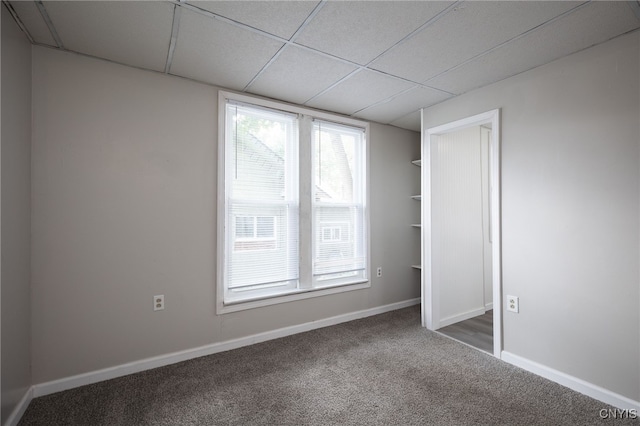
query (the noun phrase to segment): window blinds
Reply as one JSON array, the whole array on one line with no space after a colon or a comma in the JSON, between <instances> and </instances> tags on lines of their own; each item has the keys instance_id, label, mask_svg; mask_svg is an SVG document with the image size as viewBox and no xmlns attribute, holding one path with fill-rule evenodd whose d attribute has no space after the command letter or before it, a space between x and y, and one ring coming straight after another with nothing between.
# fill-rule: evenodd
<instances>
[{"instance_id":1,"label":"window blinds","mask_svg":"<svg viewBox=\"0 0 640 426\"><path fill-rule=\"evenodd\" d=\"M368 254L366 200L366 139L364 129L316 119L312 115L300 114L227 100L224 108L225 118L223 161L224 167L220 172L223 177L224 194L222 201L221 219L224 250L220 252L222 302L227 305L366 282Z\"/></svg>"},{"instance_id":2,"label":"window blinds","mask_svg":"<svg viewBox=\"0 0 640 426\"><path fill-rule=\"evenodd\" d=\"M297 115L233 103L228 103L226 107L226 135L225 139L226 171L226 251L225 274L226 289L225 300L231 301L235 298L246 298L274 292L278 288L284 291L297 288L298 272L298 179L297 152L298 136Z\"/></svg>"},{"instance_id":3,"label":"window blinds","mask_svg":"<svg viewBox=\"0 0 640 426\"><path fill-rule=\"evenodd\" d=\"M313 181L312 219L314 232L313 263L313 278L316 286L329 285L356 278L365 279L366 257L365 206L364 133L362 129L346 126L315 119L313 127L313 162L314 166Z\"/></svg>"}]
</instances>

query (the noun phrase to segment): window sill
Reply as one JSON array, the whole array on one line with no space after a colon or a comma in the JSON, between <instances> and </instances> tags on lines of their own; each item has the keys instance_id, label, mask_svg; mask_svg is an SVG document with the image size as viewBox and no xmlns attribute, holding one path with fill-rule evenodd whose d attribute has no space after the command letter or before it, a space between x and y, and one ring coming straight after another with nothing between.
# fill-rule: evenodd
<instances>
[{"instance_id":1,"label":"window sill","mask_svg":"<svg viewBox=\"0 0 640 426\"><path fill-rule=\"evenodd\" d=\"M220 301L217 305L217 315L235 312L278 304L335 294L342 293L350 291L359 290L372 287L370 281L364 281L318 289L309 289L295 290L288 294L234 302L225 304Z\"/></svg>"}]
</instances>

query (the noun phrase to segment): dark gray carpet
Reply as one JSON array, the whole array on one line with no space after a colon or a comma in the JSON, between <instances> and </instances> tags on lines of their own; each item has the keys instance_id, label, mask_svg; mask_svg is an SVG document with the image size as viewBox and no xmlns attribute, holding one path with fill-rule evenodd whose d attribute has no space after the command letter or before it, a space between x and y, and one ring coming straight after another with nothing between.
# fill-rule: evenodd
<instances>
[{"instance_id":1,"label":"dark gray carpet","mask_svg":"<svg viewBox=\"0 0 640 426\"><path fill-rule=\"evenodd\" d=\"M609 407L602 403L502 362L486 354L420 327L418 306L188 361L39 398L33 400L19 424L26 425L430 425L539 425L639 424L628 420L605 421L600 419L598 410Z\"/></svg>"}]
</instances>

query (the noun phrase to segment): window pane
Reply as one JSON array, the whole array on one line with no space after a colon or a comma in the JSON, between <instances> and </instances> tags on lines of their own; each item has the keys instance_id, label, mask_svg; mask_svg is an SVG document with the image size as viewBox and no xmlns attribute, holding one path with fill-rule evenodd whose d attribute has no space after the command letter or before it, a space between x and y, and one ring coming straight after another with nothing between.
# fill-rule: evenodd
<instances>
[{"instance_id":1,"label":"window pane","mask_svg":"<svg viewBox=\"0 0 640 426\"><path fill-rule=\"evenodd\" d=\"M292 115L250 106L228 104L226 126L226 199L227 223L235 219L235 236L228 236L225 269L225 302L253 298L257 296L274 294L297 287L298 273L298 232L297 147L297 118Z\"/></svg>"},{"instance_id":2,"label":"window pane","mask_svg":"<svg viewBox=\"0 0 640 426\"><path fill-rule=\"evenodd\" d=\"M313 273L316 286L338 284L365 278L366 258L365 193L365 161L364 132L360 129L317 121L314 124L314 182L313 223L315 227Z\"/></svg>"},{"instance_id":3,"label":"window pane","mask_svg":"<svg viewBox=\"0 0 640 426\"><path fill-rule=\"evenodd\" d=\"M267 111L257 108L230 105L228 109L233 118L231 123L228 123L230 140L230 166L233 180L232 189L235 198L278 201L283 200L287 197L287 190L294 189L286 186L289 169L294 165L286 164L287 159L292 160L291 143L292 138L297 138L297 128L290 115Z\"/></svg>"},{"instance_id":4,"label":"window pane","mask_svg":"<svg viewBox=\"0 0 640 426\"><path fill-rule=\"evenodd\" d=\"M236 238L250 238L254 237L254 217L240 216L236 216Z\"/></svg>"},{"instance_id":5,"label":"window pane","mask_svg":"<svg viewBox=\"0 0 640 426\"><path fill-rule=\"evenodd\" d=\"M356 206L323 206L317 205L314 211L314 219L319 226L315 241L316 247L316 253L314 265L314 274L320 274L343 269L358 269L364 267L364 252L361 248L358 240L363 236L363 230L361 225L362 209ZM355 235L357 239L349 239L348 235Z\"/></svg>"},{"instance_id":6,"label":"window pane","mask_svg":"<svg viewBox=\"0 0 640 426\"><path fill-rule=\"evenodd\" d=\"M257 219L257 230L256 234L257 238L273 238L275 235L275 217L270 217L259 216Z\"/></svg>"},{"instance_id":7,"label":"window pane","mask_svg":"<svg viewBox=\"0 0 640 426\"><path fill-rule=\"evenodd\" d=\"M354 191L355 179L356 144L362 141L362 131L358 129L352 129L328 123L317 122L314 128L315 144L315 167L316 201L347 202L353 202L356 195Z\"/></svg>"}]
</instances>

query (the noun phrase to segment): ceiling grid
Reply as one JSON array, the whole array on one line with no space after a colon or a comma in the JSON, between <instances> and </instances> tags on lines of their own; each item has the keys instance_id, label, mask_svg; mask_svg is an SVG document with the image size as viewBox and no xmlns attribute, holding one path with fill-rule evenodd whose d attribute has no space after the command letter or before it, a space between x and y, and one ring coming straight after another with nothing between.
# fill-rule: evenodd
<instances>
[{"instance_id":1,"label":"ceiling grid","mask_svg":"<svg viewBox=\"0 0 640 426\"><path fill-rule=\"evenodd\" d=\"M181 13L181 9L175 5L174 8L172 26L172 30L169 48L168 50L167 59L164 72L169 73L170 71L178 35Z\"/></svg>"},{"instance_id":2,"label":"ceiling grid","mask_svg":"<svg viewBox=\"0 0 640 426\"><path fill-rule=\"evenodd\" d=\"M254 77L243 89L243 91L247 91L248 89L264 72L280 55L286 47L293 43L298 36L304 29L313 18L319 12L326 2L326 0L322 0L321 2L316 5L316 6L303 23L299 26L297 30L285 44Z\"/></svg>"},{"instance_id":3,"label":"ceiling grid","mask_svg":"<svg viewBox=\"0 0 640 426\"><path fill-rule=\"evenodd\" d=\"M520 2L426 1L335 1L331 0L247 1L200 1L180 0L158 1L2 1L33 44L52 47L135 67L183 77L214 85L414 130L420 131L420 109L468 91L500 80L640 28L637 3L624 1L593 2L577 1Z\"/></svg>"},{"instance_id":4,"label":"ceiling grid","mask_svg":"<svg viewBox=\"0 0 640 426\"><path fill-rule=\"evenodd\" d=\"M49 30L51 35L56 43L58 48L65 49L61 39L56 30L42 1L40 0L35 0L36 7L37 7L41 15Z\"/></svg>"}]
</instances>

